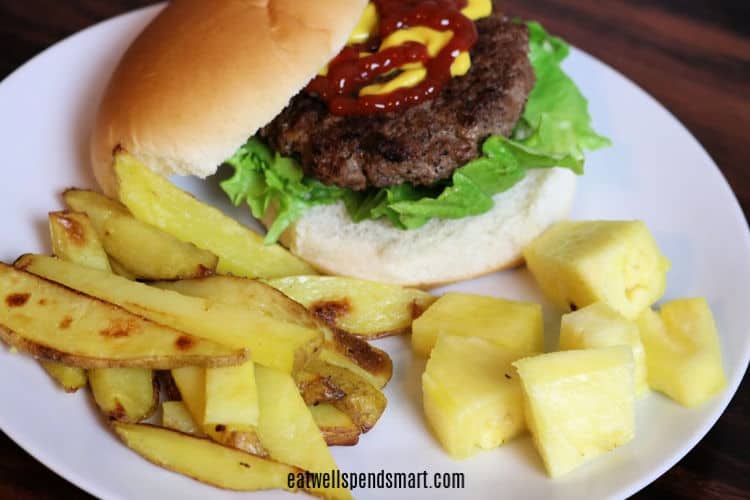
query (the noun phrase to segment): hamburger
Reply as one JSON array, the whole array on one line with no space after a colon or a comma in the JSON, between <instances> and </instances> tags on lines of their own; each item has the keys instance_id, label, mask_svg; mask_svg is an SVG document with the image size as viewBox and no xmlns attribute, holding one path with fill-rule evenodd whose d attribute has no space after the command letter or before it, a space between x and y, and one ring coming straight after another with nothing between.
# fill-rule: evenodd
<instances>
[{"instance_id":1,"label":"hamburger","mask_svg":"<svg viewBox=\"0 0 750 500\"><path fill-rule=\"evenodd\" d=\"M522 248L551 224L567 216L573 200L576 176L583 173L584 151L605 147L609 141L594 132L584 96L560 67L569 47L536 23L507 18L499 3L488 0L310 0L221 1L177 0L168 5L130 46L115 72L102 100L92 140L92 161L97 180L108 195L117 192L112 168L114 152L122 148L160 174L210 176L223 164L234 170L220 185L235 205L245 204L267 228L266 244L279 242L323 272L401 284L427 286L465 279L519 264Z\"/></svg>"}]
</instances>

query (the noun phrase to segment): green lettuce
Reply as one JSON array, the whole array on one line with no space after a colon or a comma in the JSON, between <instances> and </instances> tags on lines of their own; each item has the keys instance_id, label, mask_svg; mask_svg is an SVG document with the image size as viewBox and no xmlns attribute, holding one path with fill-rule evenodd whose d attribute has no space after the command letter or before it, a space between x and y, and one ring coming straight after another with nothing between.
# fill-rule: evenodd
<instances>
[{"instance_id":1,"label":"green lettuce","mask_svg":"<svg viewBox=\"0 0 750 500\"><path fill-rule=\"evenodd\" d=\"M579 175L583 173L584 151L610 146L610 141L596 133L592 128L587 102L573 81L565 74L560 65L569 53L569 46L559 38L551 36L537 22L527 22L530 38L530 60L536 74L536 84L529 96L524 112L510 138L491 136L482 145L482 156L455 170L449 181L434 186L424 187L407 184L359 192L326 185L304 175L302 169L294 160L273 152L257 138L252 138L225 162L234 168L234 175L220 185L235 205L247 203L256 219L265 217L269 210L275 210L276 217L266 236L265 243L274 243L285 229L313 206L343 202L350 216L355 222L385 218L395 227L406 230L418 228L434 218L455 219L484 213L493 208L493 196L509 189L522 180L529 169L558 166L570 169Z\"/></svg>"}]
</instances>

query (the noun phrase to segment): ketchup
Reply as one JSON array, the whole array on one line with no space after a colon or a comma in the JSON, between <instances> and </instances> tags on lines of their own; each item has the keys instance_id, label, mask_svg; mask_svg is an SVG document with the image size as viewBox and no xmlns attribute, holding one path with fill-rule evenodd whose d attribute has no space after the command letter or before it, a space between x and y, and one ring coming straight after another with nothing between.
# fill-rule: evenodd
<instances>
[{"instance_id":1,"label":"ketchup","mask_svg":"<svg viewBox=\"0 0 750 500\"><path fill-rule=\"evenodd\" d=\"M467 0L373 0L380 17L380 23L377 35L366 43L346 47L329 63L327 75L314 78L306 88L307 92L317 94L328 106L331 113L338 115L372 115L410 107L437 96L451 78L451 67L456 57L472 48L478 38L476 27L473 21L460 12L467 4ZM410 42L378 52L381 41L397 30L416 27L423 26L439 31L452 31L455 35L434 58L430 58L425 46L416 42ZM359 91L381 76L408 63L422 63L427 71L425 79L414 87L397 89L386 94L359 96ZM375 52L364 57L360 57L361 52Z\"/></svg>"}]
</instances>

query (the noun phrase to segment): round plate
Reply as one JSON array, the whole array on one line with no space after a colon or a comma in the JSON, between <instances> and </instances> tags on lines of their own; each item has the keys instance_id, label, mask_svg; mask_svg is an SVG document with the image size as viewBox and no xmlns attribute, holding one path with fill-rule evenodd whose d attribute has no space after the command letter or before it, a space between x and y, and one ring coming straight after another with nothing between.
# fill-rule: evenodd
<instances>
[{"instance_id":1,"label":"round plate","mask_svg":"<svg viewBox=\"0 0 750 500\"><path fill-rule=\"evenodd\" d=\"M528 437L519 438L502 447L460 462L451 461L428 431L421 408L420 376L425 364L411 355L408 338L391 338L379 342L393 357L396 372L385 393L390 403L380 423L353 448L337 447L332 450L342 470L353 472L465 472L465 490L354 490L360 498L389 498L393 496L495 498L500 490L505 497L543 498L624 497L648 484L684 456L717 420L739 384L750 358L750 307L750 240L747 223L730 188L709 156L679 122L648 95L612 69L576 49L565 65L589 99L597 130L613 139L615 147L591 155L586 174L581 180L573 217L591 219L644 219L673 263L665 299L701 295L709 298L720 332L729 387L701 408L688 410L654 393L637 402L637 437L627 445L558 480L548 479ZM88 165L88 137L98 97L124 49L160 8L156 7L127 14L89 29L45 51L0 84L0 141L5 174L0 199L3 238L0 259L9 263L24 252L50 252L46 212L61 208L60 192L68 186L95 187ZM247 498L204 485L150 464L122 445L103 424L85 391L70 396L59 390L33 360L0 348L0 427L23 448L60 475L100 498ZM545 303L525 270L515 270L456 285L449 288ZM249 224L248 210L231 209L214 182L183 178L178 183ZM559 317L547 306L548 331L555 332ZM281 497L286 493L263 493Z\"/></svg>"}]
</instances>

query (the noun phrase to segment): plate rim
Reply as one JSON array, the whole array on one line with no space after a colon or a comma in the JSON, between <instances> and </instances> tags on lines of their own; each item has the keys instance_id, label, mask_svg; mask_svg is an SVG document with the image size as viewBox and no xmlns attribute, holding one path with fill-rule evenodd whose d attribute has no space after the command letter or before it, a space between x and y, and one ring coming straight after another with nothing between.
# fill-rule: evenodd
<instances>
[{"instance_id":1,"label":"plate rim","mask_svg":"<svg viewBox=\"0 0 750 500\"><path fill-rule=\"evenodd\" d=\"M654 107L665 113L693 143L706 161L712 165L715 174L719 175L722 192L732 203L735 215L747 228L742 241L746 258L750 261L750 229L744 209L732 187L718 164L686 125L668 108L637 83L610 65L576 46L571 45L572 52L585 59L587 63L598 65L632 87ZM712 413L708 415L694 436L684 442L670 453L670 458L663 461L659 466L614 494L629 497L655 481L679 462L711 431L733 400L739 387L746 377L750 363L750 340L745 343L744 366L740 366L738 375L720 396L721 400ZM42 445L37 446L33 440L20 438L17 434L9 431L4 416L0 412L0 430L13 442L37 461L60 477L85 492L100 498L109 498L111 493L105 485L79 474L64 461L56 461L49 456ZM65 46L87 36L92 32L105 29L111 24L115 24L125 18L145 16L164 8L165 2L134 9L100 21L61 39L38 53L15 69L0 81L0 88L26 70L40 59L60 50Z\"/></svg>"}]
</instances>

